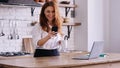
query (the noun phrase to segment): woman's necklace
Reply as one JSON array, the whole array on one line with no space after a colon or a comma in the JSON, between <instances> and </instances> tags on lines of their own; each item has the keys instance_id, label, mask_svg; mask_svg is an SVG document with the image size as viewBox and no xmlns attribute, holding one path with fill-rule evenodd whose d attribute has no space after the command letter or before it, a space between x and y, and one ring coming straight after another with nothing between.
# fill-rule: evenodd
<instances>
[{"instance_id":1,"label":"woman's necklace","mask_svg":"<svg viewBox=\"0 0 120 68\"><path fill-rule=\"evenodd\" d=\"M48 24L51 30L52 26L49 21Z\"/></svg>"},{"instance_id":2,"label":"woman's necklace","mask_svg":"<svg viewBox=\"0 0 120 68\"><path fill-rule=\"evenodd\" d=\"M52 27L49 23L50 30Z\"/></svg>"}]
</instances>

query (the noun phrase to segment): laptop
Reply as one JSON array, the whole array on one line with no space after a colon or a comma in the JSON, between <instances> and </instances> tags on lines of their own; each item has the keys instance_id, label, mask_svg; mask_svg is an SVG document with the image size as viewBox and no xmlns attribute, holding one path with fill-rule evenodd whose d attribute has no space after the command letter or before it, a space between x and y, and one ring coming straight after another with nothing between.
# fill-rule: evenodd
<instances>
[{"instance_id":1,"label":"laptop","mask_svg":"<svg viewBox=\"0 0 120 68\"><path fill-rule=\"evenodd\" d=\"M85 55L81 55L76 57L71 58L73 59L81 60L85 60L92 59L100 57L99 56L103 51L104 44L103 41L95 41L93 44L92 48L89 54Z\"/></svg>"}]
</instances>

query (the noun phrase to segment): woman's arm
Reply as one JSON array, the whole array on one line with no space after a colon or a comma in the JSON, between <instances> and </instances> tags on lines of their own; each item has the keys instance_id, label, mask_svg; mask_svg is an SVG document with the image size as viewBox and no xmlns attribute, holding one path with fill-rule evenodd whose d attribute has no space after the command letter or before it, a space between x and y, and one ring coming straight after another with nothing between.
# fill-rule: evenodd
<instances>
[{"instance_id":1,"label":"woman's arm","mask_svg":"<svg viewBox=\"0 0 120 68\"><path fill-rule=\"evenodd\" d=\"M47 36L46 36L43 38L39 40L38 39L37 45L39 46L43 46L51 37L56 36L56 32L52 31L53 32L50 31Z\"/></svg>"}]
</instances>

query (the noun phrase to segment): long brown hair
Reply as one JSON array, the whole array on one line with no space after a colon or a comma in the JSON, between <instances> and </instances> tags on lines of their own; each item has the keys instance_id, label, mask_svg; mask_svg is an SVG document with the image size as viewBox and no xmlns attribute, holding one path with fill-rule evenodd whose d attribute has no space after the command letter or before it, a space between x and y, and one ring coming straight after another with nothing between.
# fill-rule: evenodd
<instances>
[{"instance_id":1,"label":"long brown hair","mask_svg":"<svg viewBox=\"0 0 120 68\"><path fill-rule=\"evenodd\" d=\"M44 31L49 32L51 30L48 23L47 24L48 19L46 17L44 13L45 9L49 6L52 6L54 8L55 12L55 17L52 22L53 27L54 26L57 26L58 28L58 32L62 34L62 29L61 31L62 27L61 29L62 24L62 20L60 16L58 6L56 2L51 1L47 2L43 5L43 6L41 10L40 17L39 21L40 19L40 25Z\"/></svg>"}]
</instances>

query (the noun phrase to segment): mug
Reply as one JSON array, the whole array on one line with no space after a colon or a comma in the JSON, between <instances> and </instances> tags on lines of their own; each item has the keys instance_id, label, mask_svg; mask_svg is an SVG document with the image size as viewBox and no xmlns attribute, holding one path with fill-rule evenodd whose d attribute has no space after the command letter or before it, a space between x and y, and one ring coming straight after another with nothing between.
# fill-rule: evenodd
<instances>
[{"instance_id":1,"label":"mug","mask_svg":"<svg viewBox=\"0 0 120 68\"><path fill-rule=\"evenodd\" d=\"M68 51L68 47L67 40L62 40L61 43L61 47L59 49L60 52L67 52Z\"/></svg>"}]
</instances>

